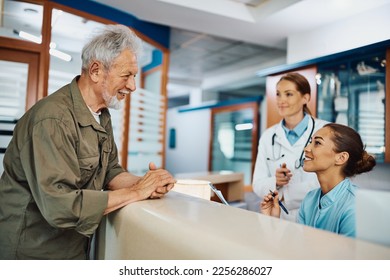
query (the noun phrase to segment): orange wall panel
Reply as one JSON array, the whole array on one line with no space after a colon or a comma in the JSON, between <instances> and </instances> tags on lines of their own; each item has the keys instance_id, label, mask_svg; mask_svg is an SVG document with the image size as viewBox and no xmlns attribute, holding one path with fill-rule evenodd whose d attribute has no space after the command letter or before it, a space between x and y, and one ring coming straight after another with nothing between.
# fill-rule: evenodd
<instances>
[{"instance_id":1,"label":"orange wall panel","mask_svg":"<svg viewBox=\"0 0 390 280\"><path fill-rule=\"evenodd\" d=\"M267 121L267 128L279 122L281 118L276 109L276 85L280 78L285 74L292 72L297 72L301 74L307 78L310 84L311 90L311 99L308 106L314 117L316 116L317 90L316 78L317 70L317 66L311 66L307 68L298 69L287 72L281 73L275 75L271 75L266 78L266 87Z\"/></svg>"}]
</instances>

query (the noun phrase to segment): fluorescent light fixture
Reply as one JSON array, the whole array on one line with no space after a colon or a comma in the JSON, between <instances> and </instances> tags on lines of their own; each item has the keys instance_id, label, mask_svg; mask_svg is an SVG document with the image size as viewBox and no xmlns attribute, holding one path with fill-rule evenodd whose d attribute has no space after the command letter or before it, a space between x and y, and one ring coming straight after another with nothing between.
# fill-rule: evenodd
<instances>
[{"instance_id":1,"label":"fluorescent light fixture","mask_svg":"<svg viewBox=\"0 0 390 280\"><path fill-rule=\"evenodd\" d=\"M21 30L18 34L20 37L25 39L36 43L41 44L42 40L41 36L39 37L36 36L26 32L22 31Z\"/></svg>"},{"instance_id":2,"label":"fluorescent light fixture","mask_svg":"<svg viewBox=\"0 0 390 280\"><path fill-rule=\"evenodd\" d=\"M71 55L65 53L60 51L53 48L52 47L49 51L50 55L54 56L58 58L68 62L72 60L72 59Z\"/></svg>"},{"instance_id":3,"label":"fluorescent light fixture","mask_svg":"<svg viewBox=\"0 0 390 280\"><path fill-rule=\"evenodd\" d=\"M55 49L56 47L56 43L52 42L50 43L50 47L49 54L68 62L72 60L72 56L61 51ZM42 40L42 38L31 34L24 31L18 31L20 32L14 31L16 33L22 38L23 38L36 43L41 44Z\"/></svg>"},{"instance_id":4,"label":"fluorescent light fixture","mask_svg":"<svg viewBox=\"0 0 390 280\"><path fill-rule=\"evenodd\" d=\"M251 130L253 128L253 124L251 123L244 123L240 124L236 124L235 126L235 130L239 131L246 130Z\"/></svg>"}]
</instances>

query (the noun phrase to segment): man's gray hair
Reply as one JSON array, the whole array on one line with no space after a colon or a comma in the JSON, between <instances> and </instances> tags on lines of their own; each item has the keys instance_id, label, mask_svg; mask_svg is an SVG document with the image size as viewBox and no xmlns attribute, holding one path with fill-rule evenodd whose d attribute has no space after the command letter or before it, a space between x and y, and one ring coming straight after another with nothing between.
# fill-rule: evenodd
<instances>
[{"instance_id":1,"label":"man's gray hair","mask_svg":"<svg viewBox=\"0 0 390 280\"><path fill-rule=\"evenodd\" d=\"M86 71L94 60L100 61L107 71L109 69L112 63L123 51L127 49L134 53L137 57L137 58L141 56L143 46L140 38L129 28L123 25L106 25L104 28L99 30L86 44L83 48L81 57L82 61L82 71Z\"/></svg>"}]
</instances>

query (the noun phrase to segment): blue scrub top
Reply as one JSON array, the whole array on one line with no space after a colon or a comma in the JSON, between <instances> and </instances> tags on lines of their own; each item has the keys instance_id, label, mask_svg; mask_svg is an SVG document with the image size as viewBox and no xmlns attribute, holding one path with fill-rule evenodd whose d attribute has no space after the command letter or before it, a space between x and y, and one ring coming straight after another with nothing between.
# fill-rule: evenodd
<instances>
[{"instance_id":1,"label":"blue scrub top","mask_svg":"<svg viewBox=\"0 0 390 280\"><path fill-rule=\"evenodd\" d=\"M353 184L347 177L329 192L321 197L321 189L316 189L309 192L305 197L300 207L297 219L299 223L317 228L352 237L356 237L356 221L355 212L356 214L355 202L357 186Z\"/></svg>"}]
</instances>

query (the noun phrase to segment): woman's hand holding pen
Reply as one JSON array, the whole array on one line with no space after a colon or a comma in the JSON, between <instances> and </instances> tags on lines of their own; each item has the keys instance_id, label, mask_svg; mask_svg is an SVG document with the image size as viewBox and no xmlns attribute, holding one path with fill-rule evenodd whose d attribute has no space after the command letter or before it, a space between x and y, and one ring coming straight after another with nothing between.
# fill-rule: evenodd
<instances>
[{"instance_id":1,"label":"woman's hand holding pen","mask_svg":"<svg viewBox=\"0 0 390 280\"><path fill-rule=\"evenodd\" d=\"M284 186L284 185L288 184L292 176L292 174L290 170L286 167L286 163L284 163L280 165L280 168L277 168L275 173L276 181L276 186L280 187L279 188Z\"/></svg>"},{"instance_id":2,"label":"woman's hand holding pen","mask_svg":"<svg viewBox=\"0 0 390 280\"><path fill-rule=\"evenodd\" d=\"M270 192L269 194L264 196L263 200L260 205L260 212L263 214L279 218L280 217L281 209L279 205L279 196L277 190L272 193Z\"/></svg>"}]
</instances>

